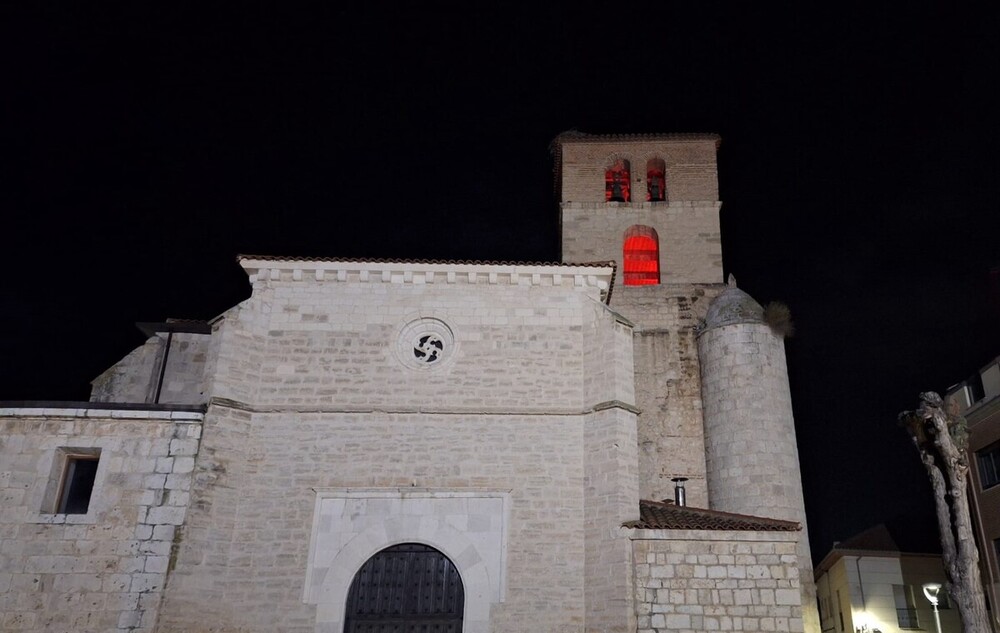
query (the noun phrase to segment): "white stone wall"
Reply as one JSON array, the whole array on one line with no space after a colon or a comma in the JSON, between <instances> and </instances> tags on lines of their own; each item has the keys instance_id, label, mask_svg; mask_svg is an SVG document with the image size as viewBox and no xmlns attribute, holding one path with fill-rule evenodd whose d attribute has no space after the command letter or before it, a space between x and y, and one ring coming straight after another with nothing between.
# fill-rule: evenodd
<instances>
[{"instance_id":1,"label":"white stone wall","mask_svg":"<svg viewBox=\"0 0 1000 633\"><path fill-rule=\"evenodd\" d=\"M601 403L614 402L634 405L637 397L634 375L633 328L629 322L603 304L591 302L586 304L582 316L582 339L584 406L589 408Z\"/></svg>"},{"instance_id":2,"label":"white stone wall","mask_svg":"<svg viewBox=\"0 0 1000 633\"><path fill-rule=\"evenodd\" d=\"M90 400L94 402L113 402L146 403L151 402L156 387L159 363L162 357L162 339L154 336L147 339L143 345L134 349L117 363L106 370L91 382L92 387Z\"/></svg>"},{"instance_id":3,"label":"white stone wall","mask_svg":"<svg viewBox=\"0 0 1000 633\"><path fill-rule=\"evenodd\" d=\"M714 201L719 199L716 157L718 140L706 136L702 138L631 139L626 137L598 141L592 138L581 142L566 138L560 139L561 153L561 201L566 202L605 202L605 171L617 158L628 160L631 165L633 200L643 202L646 196L646 165L650 158L664 159L667 201Z\"/></svg>"},{"instance_id":4,"label":"white stone wall","mask_svg":"<svg viewBox=\"0 0 1000 633\"><path fill-rule=\"evenodd\" d=\"M193 468L201 431L201 413L150 411L114 411L95 409L0 409L0 628L4 631L153 631L178 527L184 522ZM61 475L60 450L100 449L100 459L90 505L87 514L56 514L46 498Z\"/></svg>"},{"instance_id":5,"label":"white stone wall","mask_svg":"<svg viewBox=\"0 0 1000 633\"><path fill-rule=\"evenodd\" d=\"M169 351L166 358L166 365L158 402L164 404L203 404L207 401L205 381L205 371L211 351L211 335L185 332L176 332L171 337ZM160 333L158 337L165 338L166 334Z\"/></svg>"},{"instance_id":6,"label":"white stone wall","mask_svg":"<svg viewBox=\"0 0 1000 633\"><path fill-rule=\"evenodd\" d=\"M612 307L634 323L634 354L636 403L641 412L638 421L640 495L643 499L660 500L673 498L673 477L685 477L689 479L686 485L688 504L697 507L708 507L708 493L705 472L705 453L700 368L694 327L704 316L708 306L721 289L721 285L676 285L618 287L612 298Z\"/></svg>"},{"instance_id":7,"label":"white stone wall","mask_svg":"<svg viewBox=\"0 0 1000 633\"><path fill-rule=\"evenodd\" d=\"M585 569L586 631L609 633L630 633L635 630L635 615L631 547L620 525L638 518L639 504L636 422L634 412L616 407L598 411L584 419L585 460L584 464L585 502Z\"/></svg>"},{"instance_id":8,"label":"white stone wall","mask_svg":"<svg viewBox=\"0 0 1000 633\"><path fill-rule=\"evenodd\" d=\"M167 348L168 333L161 332L148 338L144 344L133 351L92 381L91 401L98 402L178 404L204 404L206 400L205 370L210 358L212 347L209 335L180 332L174 333L170 338L169 352ZM166 368L162 366L166 354ZM159 382L162 368L163 380Z\"/></svg>"},{"instance_id":9,"label":"white stone wall","mask_svg":"<svg viewBox=\"0 0 1000 633\"><path fill-rule=\"evenodd\" d=\"M635 563L635 586L639 633L692 633L708 631L756 631L803 632L802 608L796 549L796 532L747 532L692 530L635 530L631 536Z\"/></svg>"},{"instance_id":10,"label":"white stone wall","mask_svg":"<svg viewBox=\"0 0 1000 633\"><path fill-rule=\"evenodd\" d=\"M177 565L168 588L159 631L206 631L205 609L211 605L211 626L244 631L315 631L317 611L330 605L303 603L317 490L330 489L503 490L510 494L510 528L507 543L507 588L503 602L491 605L490 620L493 631L579 631L585 623L585 555L584 416L512 415L264 412L250 412L213 405L206 416L206 444L195 474L194 499ZM395 534L384 546L406 541L427 542L419 531ZM343 602L347 594L328 598Z\"/></svg>"},{"instance_id":11,"label":"white stone wall","mask_svg":"<svg viewBox=\"0 0 1000 633\"><path fill-rule=\"evenodd\" d=\"M317 491L330 489L419 490L444 495L488 490L509 494L505 593L489 605L489 630L499 633L532 630L578 632L588 624L588 582L602 598L617 590L611 610L620 623L631 617L627 542L609 534L637 514L635 421L631 374L631 329L601 303L601 288L585 279L493 279L487 274L418 284L410 280L311 278L283 270L254 277L254 296L227 313L218 330L220 344L212 400L205 418L205 442L195 470L192 507L162 611L159 631L237 630L303 632L336 629L336 608L347 596L306 591ZM413 349L398 343L408 323L430 318L448 326L455 340L439 366L414 368L404 356ZM426 524L401 522L399 529L367 532L372 548L413 540L449 549L448 543L428 542Z\"/></svg>"},{"instance_id":12,"label":"white stone wall","mask_svg":"<svg viewBox=\"0 0 1000 633\"><path fill-rule=\"evenodd\" d=\"M345 599L355 574L369 558L391 544L415 540L433 546L453 562L463 580L465 608L462 628L465 633L489 633L491 606L506 599L507 545L510 532L510 493L501 491L478 490L429 490L405 487L393 488L317 490L304 598L305 602L317 605L317 631L341 633L345 619Z\"/></svg>"},{"instance_id":13,"label":"white stone wall","mask_svg":"<svg viewBox=\"0 0 1000 633\"><path fill-rule=\"evenodd\" d=\"M672 477L688 477L688 500L691 505L707 507L700 377L694 328L721 287L723 273L716 163L716 141L712 138L621 138L613 140L560 138L560 160L562 259L571 262L615 260L618 264L611 307L634 324L634 390L640 413L638 429L641 498L660 500L673 497ZM622 253L625 230L635 225L650 226L658 233L661 283L655 286L624 286ZM605 169L618 158L630 161L634 201L626 203L605 202ZM651 158L662 158L666 166L667 202L646 203L646 163Z\"/></svg>"},{"instance_id":14,"label":"white stone wall","mask_svg":"<svg viewBox=\"0 0 1000 633\"><path fill-rule=\"evenodd\" d=\"M514 283L491 283L487 273L471 284L465 278L450 284L442 277L435 283L382 282L379 278L366 282L285 278L256 280L252 297L227 313L220 328L221 343L211 395L243 402L260 402L272 406L295 406L366 410L375 405L393 410L414 409L487 411L532 410L580 411L587 403L615 398L621 382L600 387L605 393L585 393L583 355L585 318L591 322L594 310L602 311L599 288L577 285L569 274L559 285L534 285L529 275ZM399 362L399 337L408 323L425 318L439 319L452 329L455 345L445 363L419 372Z\"/></svg>"},{"instance_id":15,"label":"white stone wall","mask_svg":"<svg viewBox=\"0 0 1000 633\"><path fill-rule=\"evenodd\" d=\"M716 141L712 138L643 140L623 139L616 140L575 142L569 139L562 139L559 169L562 239L562 260L567 262L618 261L619 265L615 286L622 287L622 249L625 230L634 225L650 226L656 230L659 241L661 283L721 283L723 274L716 160ZM630 160L633 197L631 202L605 202L605 169L618 159ZM646 165L650 158L664 159L666 166L666 202L646 203Z\"/></svg>"},{"instance_id":16,"label":"white stone wall","mask_svg":"<svg viewBox=\"0 0 1000 633\"><path fill-rule=\"evenodd\" d=\"M738 323L706 330L698 339L699 356L701 360L707 471L710 504L712 509L800 522L802 526L798 546L800 574L807 630L814 631L819 627L799 463L783 339L763 323Z\"/></svg>"},{"instance_id":17,"label":"white stone wall","mask_svg":"<svg viewBox=\"0 0 1000 633\"><path fill-rule=\"evenodd\" d=\"M713 509L804 522L804 506L783 339L763 323L744 323L709 329L700 336L699 349L701 358L710 500Z\"/></svg>"},{"instance_id":18,"label":"white stone wall","mask_svg":"<svg viewBox=\"0 0 1000 633\"><path fill-rule=\"evenodd\" d=\"M615 281L616 289L623 286L621 265L625 231L635 225L651 226L656 230L658 238L660 279L662 284L681 283L721 283L723 275L719 214L721 203L713 200L705 202L680 201L668 203L649 204L566 202L562 204L562 260L568 262L617 261L619 265Z\"/></svg>"}]
</instances>

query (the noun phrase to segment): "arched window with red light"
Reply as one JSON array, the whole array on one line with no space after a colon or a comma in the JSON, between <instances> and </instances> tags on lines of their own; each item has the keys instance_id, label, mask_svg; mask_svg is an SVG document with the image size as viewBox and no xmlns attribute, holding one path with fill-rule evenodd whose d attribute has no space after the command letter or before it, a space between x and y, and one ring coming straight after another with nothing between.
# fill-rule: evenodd
<instances>
[{"instance_id":1,"label":"arched window with red light","mask_svg":"<svg viewBox=\"0 0 1000 633\"><path fill-rule=\"evenodd\" d=\"M606 183L605 196L606 201L611 202L630 202L630 165L628 160L619 159L609 168L605 171L605 179Z\"/></svg>"},{"instance_id":2,"label":"arched window with red light","mask_svg":"<svg viewBox=\"0 0 1000 633\"><path fill-rule=\"evenodd\" d=\"M627 229L624 236L623 255L623 270L624 282L625 286L642 285L656 285L660 283L658 237L656 231L648 226L636 225Z\"/></svg>"},{"instance_id":3,"label":"arched window with red light","mask_svg":"<svg viewBox=\"0 0 1000 633\"><path fill-rule=\"evenodd\" d=\"M662 159L654 158L647 161L647 201L655 202L666 200L665 177L665 163Z\"/></svg>"}]
</instances>

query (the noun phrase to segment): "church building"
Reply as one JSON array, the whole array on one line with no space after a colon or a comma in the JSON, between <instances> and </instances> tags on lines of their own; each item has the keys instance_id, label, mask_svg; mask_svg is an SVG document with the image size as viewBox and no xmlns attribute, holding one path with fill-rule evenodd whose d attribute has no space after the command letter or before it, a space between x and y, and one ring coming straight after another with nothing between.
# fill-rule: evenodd
<instances>
[{"instance_id":1,"label":"church building","mask_svg":"<svg viewBox=\"0 0 1000 633\"><path fill-rule=\"evenodd\" d=\"M140 324L148 340L94 380L90 403L0 403L0 630L189 633L422 633L819 631L782 333L768 324L762 306L723 277L716 154L721 139L711 134L592 135L568 131L552 142L561 229L561 261L550 263L238 256L252 290L249 298L209 321L170 320Z\"/></svg>"}]
</instances>

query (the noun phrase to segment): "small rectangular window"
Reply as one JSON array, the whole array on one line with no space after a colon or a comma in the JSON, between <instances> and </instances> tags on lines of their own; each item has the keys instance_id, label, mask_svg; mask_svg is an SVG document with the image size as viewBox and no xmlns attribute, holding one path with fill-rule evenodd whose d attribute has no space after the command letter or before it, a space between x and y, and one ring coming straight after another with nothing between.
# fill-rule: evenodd
<instances>
[{"instance_id":1,"label":"small rectangular window","mask_svg":"<svg viewBox=\"0 0 1000 633\"><path fill-rule=\"evenodd\" d=\"M1000 443L997 443L981 450L976 453L976 461L978 466L980 478L980 483L983 490L990 488L1000 483Z\"/></svg>"},{"instance_id":2,"label":"small rectangular window","mask_svg":"<svg viewBox=\"0 0 1000 633\"><path fill-rule=\"evenodd\" d=\"M903 629L916 629L920 628L917 616L916 604L913 596L912 587L908 585L893 585L894 598L897 614L897 619L899 627Z\"/></svg>"},{"instance_id":3,"label":"small rectangular window","mask_svg":"<svg viewBox=\"0 0 1000 633\"><path fill-rule=\"evenodd\" d=\"M972 375L966 382L966 386L969 392L970 405L978 402L985 397L985 391L981 374L977 372L978 373Z\"/></svg>"},{"instance_id":4,"label":"small rectangular window","mask_svg":"<svg viewBox=\"0 0 1000 633\"><path fill-rule=\"evenodd\" d=\"M55 456L42 510L45 513L72 514L88 514L97 477L101 448L64 447L57 450Z\"/></svg>"},{"instance_id":5,"label":"small rectangular window","mask_svg":"<svg viewBox=\"0 0 1000 633\"><path fill-rule=\"evenodd\" d=\"M68 514L86 514L88 510L96 476L99 457L76 455L71 455L67 457L62 486L57 512Z\"/></svg>"}]
</instances>

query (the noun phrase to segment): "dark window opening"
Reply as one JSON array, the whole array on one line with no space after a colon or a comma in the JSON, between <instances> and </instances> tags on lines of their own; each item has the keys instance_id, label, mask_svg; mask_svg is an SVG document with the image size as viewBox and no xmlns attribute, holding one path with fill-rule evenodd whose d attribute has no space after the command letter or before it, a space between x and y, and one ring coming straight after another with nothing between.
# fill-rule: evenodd
<instances>
[{"instance_id":1,"label":"dark window opening","mask_svg":"<svg viewBox=\"0 0 1000 633\"><path fill-rule=\"evenodd\" d=\"M983 490L990 488L1000 483L1000 443L997 443L981 450L976 453L976 461L978 465L980 480L980 485Z\"/></svg>"},{"instance_id":2,"label":"dark window opening","mask_svg":"<svg viewBox=\"0 0 1000 633\"><path fill-rule=\"evenodd\" d=\"M642 285L655 285L660 283L658 241L658 236L653 228L645 226L634 226L626 231L623 248L623 274L625 286Z\"/></svg>"},{"instance_id":3,"label":"dark window opening","mask_svg":"<svg viewBox=\"0 0 1000 633\"><path fill-rule=\"evenodd\" d=\"M665 177L665 162L661 159L651 159L647 164L647 201L655 202L666 200Z\"/></svg>"},{"instance_id":4,"label":"dark window opening","mask_svg":"<svg viewBox=\"0 0 1000 633\"><path fill-rule=\"evenodd\" d=\"M836 591L836 596L838 608L839 622L839 631L844 631L845 627L844 623L843 604L841 600L841 595L839 590Z\"/></svg>"},{"instance_id":5,"label":"dark window opening","mask_svg":"<svg viewBox=\"0 0 1000 633\"><path fill-rule=\"evenodd\" d=\"M982 376L978 372L971 376L966 382L969 392L970 405L977 403L985 397L985 392L982 380Z\"/></svg>"},{"instance_id":6,"label":"dark window opening","mask_svg":"<svg viewBox=\"0 0 1000 633\"><path fill-rule=\"evenodd\" d=\"M618 160L612 167L606 170L605 175L605 197L608 202L630 202L630 166L628 161L624 160Z\"/></svg>"},{"instance_id":7,"label":"dark window opening","mask_svg":"<svg viewBox=\"0 0 1000 633\"><path fill-rule=\"evenodd\" d=\"M909 585L893 585L893 590L897 616L897 621L900 628L905 629L916 629L920 628L917 614L916 605L913 593L913 587Z\"/></svg>"},{"instance_id":8,"label":"dark window opening","mask_svg":"<svg viewBox=\"0 0 1000 633\"><path fill-rule=\"evenodd\" d=\"M56 510L57 513L72 514L87 514L93 490L99 461L99 457L88 455L67 455L66 463Z\"/></svg>"}]
</instances>

